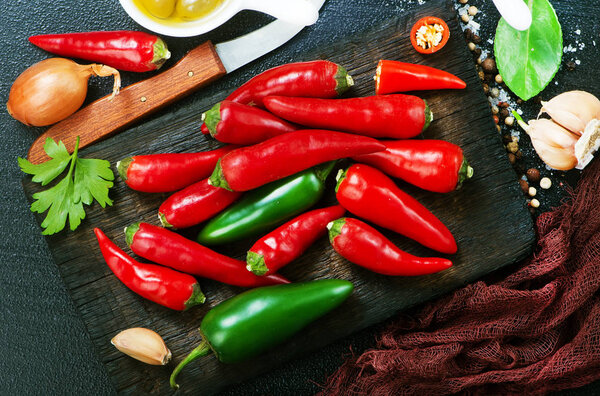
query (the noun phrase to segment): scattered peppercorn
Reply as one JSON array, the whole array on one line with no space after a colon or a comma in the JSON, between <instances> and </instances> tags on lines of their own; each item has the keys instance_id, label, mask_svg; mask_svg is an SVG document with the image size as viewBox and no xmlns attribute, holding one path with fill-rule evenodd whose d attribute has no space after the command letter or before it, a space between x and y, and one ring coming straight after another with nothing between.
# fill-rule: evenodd
<instances>
[{"instance_id":1,"label":"scattered peppercorn","mask_svg":"<svg viewBox=\"0 0 600 396\"><path fill-rule=\"evenodd\" d=\"M496 125L496 126L498 133L501 133L501 129L500 125Z\"/></svg>"},{"instance_id":2,"label":"scattered peppercorn","mask_svg":"<svg viewBox=\"0 0 600 396\"><path fill-rule=\"evenodd\" d=\"M512 142L512 138L511 135L506 134L502 136L503 143L506 145L507 144L511 142Z\"/></svg>"},{"instance_id":3,"label":"scattered peppercorn","mask_svg":"<svg viewBox=\"0 0 600 396\"><path fill-rule=\"evenodd\" d=\"M487 57L482 63L482 67L485 73L496 74L497 72L496 63L493 58Z\"/></svg>"},{"instance_id":4,"label":"scattered peppercorn","mask_svg":"<svg viewBox=\"0 0 600 396\"><path fill-rule=\"evenodd\" d=\"M497 115L493 115L493 117L495 124L498 124L499 123L499 119Z\"/></svg>"},{"instance_id":5,"label":"scattered peppercorn","mask_svg":"<svg viewBox=\"0 0 600 396\"><path fill-rule=\"evenodd\" d=\"M504 108L503 107L501 111L500 109L500 117L503 119L509 116L509 112L508 109Z\"/></svg>"},{"instance_id":6,"label":"scattered peppercorn","mask_svg":"<svg viewBox=\"0 0 600 396\"><path fill-rule=\"evenodd\" d=\"M523 155L521 150L518 150L515 154L516 158L519 159L519 160L523 158ZM521 171L520 173L522 173Z\"/></svg>"},{"instance_id":7,"label":"scattered peppercorn","mask_svg":"<svg viewBox=\"0 0 600 396\"><path fill-rule=\"evenodd\" d=\"M492 112L494 115L499 113L499 109L498 106L494 105L492 107Z\"/></svg>"},{"instance_id":8,"label":"scattered peppercorn","mask_svg":"<svg viewBox=\"0 0 600 396\"><path fill-rule=\"evenodd\" d=\"M464 4L468 3L468 0L460 0L458 1L462 4Z\"/></svg>"},{"instance_id":9,"label":"scattered peppercorn","mask_svg":"<svg viewBox=\"0 0 600 396\"><path fill-rule=\"evenodd\" d=\"M531 185L528 190L528 194L529 196L534 197L537 193L537 191L535 187L531 187Z\"/></svg>"},{"instance_id":10,"label":"scattered peppercorn","mask_svg":"<svg viewBox=\"0 0 600 396\"><path fill-rule=\"evenodd\" d=\"M465 13L461 17L461 19L464 23L468 23L470 19L469 15Z\"/></svg>"},{"instance_id":11,"label":"scattered peppercorn","mask_svg":"<svg viewBox=\"0 0 600 396\"><path fill-rule=\"evenodd\" d=\"M513 141L507 144L507 150L514 154L515 153L518 151L519 147L518 148L518 143Z\"/></svg>"},{"instance_id":12,"label":"scattered peppercorn","mask_svg":"<svg viewBox=\"0 0 600 396\"><path fill-rule=\"evenodd\" d=\"M478 12L478 11L477 7L473 6L470 6L468 9L468 14L472 16L475 16Z\"/></svg>"},{"instance_id":13,"label":"scattered peppercorn","mask_svg":"<svg viewBox=\"0 0 600 396\"><path fill-rule=\"evenodd\" d=\"M495 87L490 90L490 93L493 98L494 97L498 97L500 92L498 88Z\"/></svg>"},{"instance_id":14,"label":"scattered peppercorn","mask_svg":"<svg viewBox=\"0 0 600 396\"><path fill-rule=\"evenodd\" d=\"M526 175L529 182L534 183L538 183L540 180L540 173L538 169L535 168L531 168L527 170Z\"/></svg>"},{"instance_id":15,"label":"scattered peppercorn","mask_svg":"<svg viewBox=\"0 0 600 396\"><path fill-rule=\"evenodd\" d=\"M472 34L472 41L476 44L482 43L481 42L482 40L480 36L476 34Z\"/></svg>"},{"instance_id":16,"label":"scattered peppercorn","mask_svg":"<svg viewBox=\"0 0 600 396\"><path fill-rule=\"evenodd\" d=\"M474 56L478 57L478 61L480 61L477 63L481 64L481 60L479 58L482 52L481 48L478 48L477 46L473 52Z\"/></svg>"},{"instance_id":17,"label":"scattered peppercorn","mask_svg":"<svg viewBox=\"0 0 600 396\"><path fill-rule=\"evenodd\" d=\"M503 101L499 101L498 104L499 107L504 108L508 108L509 106L509 104L508 103Z\"/></svg>"},{"instance_id":18,"label":"scattered peppercorn","mask_svg":"<svg viewBox=\"0 0 600 396\"><path fill-rule=\"evenodd\" d=\"M483 71L479 71L478 74L480 79L483 80L485 79L485 75Z\"/></svg>"},{"instance_id":19,"label":"scattered peppercorn","mask_svg":"<svg viewBox=\"0 0 600 396\"><path fill-rule=\"evenodd\" d=\"M511 153L508 153L508 159L512 166L513 165L516 163L516 158L515 154Z\"/></svg>"},{"instance_id":20,"label":"scattered peppercorn","mask_svg":"<svg viewBox=\"0 0 600 396\"><path fill-rule=\"evenodd\" d=\"M543 177L540 181L540 187L543 189L548 189L551 187L552 183L551 179L550 179L547 177Z\"/></svg>"},{"instance_id":21,"label":"scattered peppercorn","mask_svg":"<svg viewBox=\"0 0 600 396\"><path fill-rule=\"evenodd\" d=\"M513 126L515 121L514 117L507 116L504 120L505 125L509 126Z\"/></svg>"},{"instance_id":22,"label":"scattered peppercorn","mask_svg":"<svg viewBox=\"0 0 600 396\"><path fill-rule=\"evenodd\" d=\"M476 49L476 45L472 42L469 42L468 45L468 47L470 51L474 51Z\"/></svg>"},{"instance_id":23,"label":"scattered peppercorn","mask_svg":"<svg viewBox=\"0 0 600 396\"><path fill-rule=\"evenodd\" d=\"M535 198L530 201L530 206L534 208L538 208L540 206L540 202L536 199Z\"/></svg>"},{"instance_id":24,"label":"scattered peppercorn","mask_svg":"<svg viewBox=\"0 0 600 396\"><path fill-rule=\"evenodd\" d=\"M517 105L518 104L519 105L523 104L523 100L519 98L516 100Z\"/></svg>"},{"instance_id":25,"label":"scattered peppercorn","mask_svg":"<svg viewBox=\"0 0 600 396\"><path fill-rule=\"evenodd\" d=\"M468 28L464 30L464 33L466 41L472 41L473 35L472 29Z\"/></svg>"},{"instance_id":26,"label":"scattered peppercorn","mask_svg":"<svg viewBox=\"0 0 600 396\"><path fill-rule=\"evenodd\" d=\"M522 179L520 179L519 182L522 190L524 194L528 194L529 188L529 186L526 180Z\"/></svg>"},{"instance_id":27,"label":"scattered peppercorn","mask_svg":"<svg viewBox=\"0 0 600 396\"><path fill-rule=\"evenodd\" d=\"M484 83L483 86L483 90L486 95L489 93L489 85Z\"/></svg>"},{"instance_id":28,"label":"scattered peppercorn","mask_svg":"<svg viewBox=\"0 0 600 396\"><path fill-rule=\"evenodd\" d=\"M496 84L497 83L499 84L503 83L503 80L501 75L499 74L498 73L495 77Z\"/></svg>"},{"instance_id":29,"label":"scattered peppercorn","mask_svg":"<svg viewBox=\"0 0 600 396\"><path fill-rule=\"evenodd\" d=\"M568 61L566 65L567 65L567 69L570 71L571 71L575 70L576 66L576 63L572 61Z\"/></svg>"}]
</instances>

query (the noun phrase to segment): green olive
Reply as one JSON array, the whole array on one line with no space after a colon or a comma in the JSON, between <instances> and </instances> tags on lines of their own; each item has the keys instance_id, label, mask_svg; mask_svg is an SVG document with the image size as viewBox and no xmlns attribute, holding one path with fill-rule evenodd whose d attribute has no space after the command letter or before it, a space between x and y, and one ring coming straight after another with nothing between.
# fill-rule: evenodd
<instances>
[{"instance_id":1,"label":"green olive","mask_svg":"<svg viewBox=\"0 0 600 396\"><path fill-rule=\"evenodd\" d=\"M197 19L202 17L208 14L213 10L214 10L221 0L178 0L176 5L176 9L177 15L184 19Z\"/></svg>"},{"instance_id":2,"label":"green olive","mask_svg":"<svg viewBox=\"0 0 600 396\"><path fill-rule=\"evenodd\" d=\"M161 18L167 18L172 15L175 8L175 4L176 0L142 0L143 5L149 13L156 17Z\"/></svg>"}]
</instances>

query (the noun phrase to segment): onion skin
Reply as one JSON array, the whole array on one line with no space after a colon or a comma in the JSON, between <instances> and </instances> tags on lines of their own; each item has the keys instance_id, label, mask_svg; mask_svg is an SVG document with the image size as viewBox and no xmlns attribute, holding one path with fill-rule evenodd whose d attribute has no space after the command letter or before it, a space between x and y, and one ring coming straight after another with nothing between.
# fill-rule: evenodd
<instances>
[{"instance_id":1,"label":"onion skin","mask_svg":"<svg viewBox=\"0 0 600 396\"><path fill-rule=\"evenodd\" d=\"M29 126L45 126L53 124L66 118L80 108L86 98L89 77L93 75L106 76L113 75L115 79L115 89L113 94L117 94L120 81L118 71L103 65L80 65L70 60L62 58L49 58L33 65L26 70L16 79L11 88L7 105L7 110L12 117Z\"/></svg>"}]
</instances>

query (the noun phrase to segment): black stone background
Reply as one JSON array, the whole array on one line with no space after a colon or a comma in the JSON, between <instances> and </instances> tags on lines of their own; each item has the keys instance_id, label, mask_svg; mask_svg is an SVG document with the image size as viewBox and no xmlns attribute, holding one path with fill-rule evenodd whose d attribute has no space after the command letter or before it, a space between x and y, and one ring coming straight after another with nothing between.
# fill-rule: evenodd
<instances>
[{"instance_id":1,"label":"black stone background","mask_svg":"<svg viewBox=\"0 0 600 396\"><path fill-rule=\"evenodd\" d=\"M16 158L23 155L42 129L28 128L12 119L3 108L0 112L0 167L2 178L0 207L0 394L111 394L115 391L87 336L86 330L65 288L45 242L29 208L21 186L22 174L18 168ZM117 0L12 0L3 2L0 17L0 100L5 104L12 81L28 66L51 55L27 43L27 37L36 34L77 31L140 29L122 10ZM269 56L283 64L296 53L351 37L386 19L419 7L419 0L326 0L317 25L307 28L295 39ZM353 349L356 354L375 345L375 337L383 327L384 323L333 344L317 353L289 363L272 373L231 388L226 394L313 394ZM596 81L598 52L592 41L600 42L596 25L600 1L552 0L562 25L565 45L584 42L586 47L574 53L565 54L561 68L555 79L542 94L544 99L569 89L585 89L600 96L600 83ZM175 61L188 50L210 38L215 43L236 37L269 22L270 18L254 12L242 12L220 28L203 36L191 38L166 38ZM519 143L525 156L515 167L518 174L533 165L552 178L555 187L540 194L541 211L549 210L565 197L565 185L576 183L578 172L549 172L531 149L528 138L524 137ZM486 40L492 37L499 17L490 1L471 0L470 4L477 6L481 12L475 19L481 26L482 48L492 49ZM112 81L91 78L88 102L109 92ZM241 83L262 70L259 60L227 77ZM579 395L600 393L600 386L596 383L563 394ZM532 100L522 105L526 118L534 117L539 106ZM127 85L152 74L123 73L123 85ZM566 62L577 59L582 62L573 71L566 70ZM194 95L173 106L193 103Z\"/></svg>"}]
</instances>

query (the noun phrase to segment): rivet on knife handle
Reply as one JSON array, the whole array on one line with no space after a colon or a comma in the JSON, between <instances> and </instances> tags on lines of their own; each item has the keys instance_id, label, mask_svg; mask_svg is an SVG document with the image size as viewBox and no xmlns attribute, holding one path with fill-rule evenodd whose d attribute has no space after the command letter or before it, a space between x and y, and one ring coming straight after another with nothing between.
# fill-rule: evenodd
<instances>
[{"instance_id":1,"label":"rivet on knife handle","mask_svg":"<svg viewBox=\"0 0 600 396\"><path fill-rule=\"evenodd\" d=\"M48 158L43 149L44 143L48 137L62 141L70 152L74 149L76 137L80 136L80 149L109 136L149 114L191 93L201 87L226 74L225 70L211 42L206 42L192 50L175 65L161 74L126 87L110 102L107 95L81 109L66 119L54 125L36 139L29 150L28 157L29 161L35 164L45 162Z\"/></svg>"}]
</instances>

